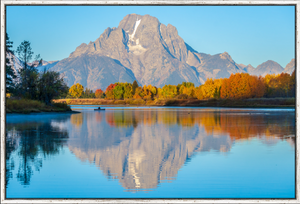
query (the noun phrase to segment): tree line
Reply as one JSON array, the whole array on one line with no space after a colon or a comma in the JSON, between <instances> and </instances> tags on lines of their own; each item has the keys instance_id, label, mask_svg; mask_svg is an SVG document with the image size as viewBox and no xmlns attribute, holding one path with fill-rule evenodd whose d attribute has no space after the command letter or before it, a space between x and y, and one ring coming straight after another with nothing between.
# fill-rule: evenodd
<instances>
[{"instance_id":1,"label":"tree line","mask_svg":"<svg viewBox=\"0 0 300 204\"><path fill-rule=\"evenodd\" d=\"M64 80L64 76L58 72L46 70L38 71L37 67L43 64L40 55L37 55L34 62L30 63L34 54L29 41L23 41L17 48L16 52L21 62L22 68L16 73L12 68L7 57L6 60L6 91L8 96L12 95L19 98L24 98L43 101L47 104L51 104L51 100L55 98L100 98L113 100L134 99L152 100L159 99L197 99L201 100L212 99L236 99L259 98L265 97L269 98L274 97L295 97L295 71L291 74L284 73L278 74L268 74L264 77L260 76L253 76L246 73L241 73L231 74L230 78L211 79L207 79L203 85L196 87L190 82L186 82L176 85L166 85L160 88L150 85L139 86L137 82L129 83L123 83L119 82L110 84L105 91L98 89L94 92L78 83L69 88ZM9 40L7 33L6 36L6 53L14 54L12 47L13 42Z\"/></svg>"},{"instance_id":2,"label":"tree line","mask_svg":"<svg viewBox=\"0 0 300 204\"><path fill-rule=\"evenodd\" d=\"M6 32L6 51L7 55L6 60L6 92L8 97L13 96L17 98L22 98L34 100L38 100L44 102L48 105L51 104L51 100L58 97L66 97L69 89L64 80L62 75L59 72L51 71L45 69L39 72L37 68L42 65L42 60L40 55L36 55L34 62L30 63L33 57L34 52L32 50L30 42L25 40L18 46L16 51L12 51L12 46L13 42L9 40L8 34ZM16 53L21 61L21 68L15 71L13 70L8 57L9 54L13 54Z\"/></svg>"},{"instance_id":3,"label":"tree line","mask_svg":"<svg viewBox=\"0 0 300 204\"><path fill-rule=\"evenodd\" d=\"M73 85L69 90L68 98L100 98L113 100L134 99L154 100L155 99L197 99L201 100L212 99L239 99L260 98L264 97L268 98L279 97L295 97L295 71L291 74L286 73L276 74L267 74L266 77L249 75L248 73L241 73L231 74L230 78L211 79L207 79L206 82L202 85L195 87L193 83L189 82L184 82L177 85L166 85L161 88L158 88L152 85L139 86L137 82L129 83L123 83L117 82L108 86L105 91L98 89L94 92L91 90L86 88L84 92L84 86L78 83Z\"/></svg>"}]
</instances>

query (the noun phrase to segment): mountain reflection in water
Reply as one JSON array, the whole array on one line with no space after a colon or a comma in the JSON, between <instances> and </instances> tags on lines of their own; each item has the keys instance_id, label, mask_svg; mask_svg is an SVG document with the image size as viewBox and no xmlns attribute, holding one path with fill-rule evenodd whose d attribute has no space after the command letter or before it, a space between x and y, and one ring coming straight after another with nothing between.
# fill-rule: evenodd
<instances>
[{"instance_id":1,"label":"mountain reflection in water","mask_svg":"<svg viewBox=\"0 0 300 204\"><path fill-rule=\"evenodd\" d=\"M193 160L193 155L208 151L215 154L228 154L236 143L241 143L252 140L258 140L265 146L272 146L281 141L288 142L293 148L295 144L295 111L268 111L264 110L250 111L246 109L226 110L182 108L155 108L147 109L139 108L135 109L107 109L101 112L85 110L78 114L61 114L32 115L28 116L14 115L7 116L6 123L6 187L14 178L23 186L29 186L34 175L43 168L46 159L62 155L62 150L68 148L77 159L98 167L108 179L117 179L126 191L146 191L155 189L163 182L172 182L177 176L179 170ZM61 164L57 163L53 168L59 168Z\"/></svg>"},{"instance_id":2,"label":"mountain reflection in water","mask_svg":"<svg viewBox=\"0 0 300 204\"><path fill-rule=\"evenodd\" d=\"M83 113L71 115L70 119L70 123L66 122L62 125L67 127L70 138L68 144L69 149L82 161L88 161L95 164L109 179L118 179L124 188L131 191L146 190L156 188L160 182L164 181L173 180L176 176L180 168L197 152L211 151L220 152L228 152L235 142L241 142L255 138L260 140L267 145L272 145L276 143L280 140L287 140L293 147L295 140L295 112L289 112L280 113L276 112L264 112L260 113L235 111L231 112L209 111L197 111L190 109L141 109L129 110L108 110L104 112L98 112L84 111ZM55 126L60 124L51 124Z\"/></svg>"}]
</instances>

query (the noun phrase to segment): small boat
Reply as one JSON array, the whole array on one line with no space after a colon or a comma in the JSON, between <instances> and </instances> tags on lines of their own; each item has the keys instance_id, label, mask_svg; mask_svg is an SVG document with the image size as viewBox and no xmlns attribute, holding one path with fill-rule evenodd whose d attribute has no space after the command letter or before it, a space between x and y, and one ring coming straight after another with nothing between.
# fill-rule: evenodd
<instances>
[{"instance_id":1,"label":"small boat","mask_svg":"<svg viewBox=\"0 0 300 204\"><path fill-rule=\"evenodd\" d=\"M95 108L94 111L101 111L106 110L102 108L102 110L99 106L96 110Z\"/></svg>"}]
</instances>

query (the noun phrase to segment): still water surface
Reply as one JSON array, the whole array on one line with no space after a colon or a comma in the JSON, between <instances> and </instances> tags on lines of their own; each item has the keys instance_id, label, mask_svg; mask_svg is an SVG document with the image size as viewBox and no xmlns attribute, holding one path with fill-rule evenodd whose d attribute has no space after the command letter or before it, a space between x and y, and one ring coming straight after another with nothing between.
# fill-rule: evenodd
<instances>
[{"instance_id":1,"label":"still water surface","mask_svg":"<svg viewBox=\"0 0 300 204\"><path fill-rule=\"evenodd\" d=\"M238 109L216 108L176 108L106 107L106 111L94 111L95 106L72 106L72 109L82 112L77 114L62 114L6 115L6 198L295 198L295 109Z\"/></svg>"}]
</instances>

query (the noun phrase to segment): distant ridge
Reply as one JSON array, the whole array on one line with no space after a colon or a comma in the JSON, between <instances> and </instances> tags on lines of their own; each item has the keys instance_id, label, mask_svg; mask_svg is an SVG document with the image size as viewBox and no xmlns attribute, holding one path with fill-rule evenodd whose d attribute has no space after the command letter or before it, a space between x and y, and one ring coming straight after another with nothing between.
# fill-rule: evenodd
<instances>
[{"instance_id":1,"label":"distant ridge","mask_svg":"<svg viewBox=\"0 0 300 204\"><path fill-rule=\"evenodd\" d=\"M108 28L94 41L87 43L83 43L76 48L68 57L60 61L44 64L40 70L45 68L63 73L67 81L68 86L79 83L88 88L95 90L99 88L105 90L109 84L117 82L132 82L136 79L140 85L146 85L151 84L158 87L162 87L167 84L176 85L183 82L192 82L197 86L201 85L209 78L226 78L235 73L248 73L254 75L278 74L282 72L291 73L295 68L295 60L293 59L284 69L276 62L269 60L261 64L256 68L250 65L237 64L227 52L211 55L198 52L185 42L178 34L177 28L170 24L166 25L160 23L158 19L149 15L128 14L120 22L118 27Z\"/></svg>"}]
</instances>

